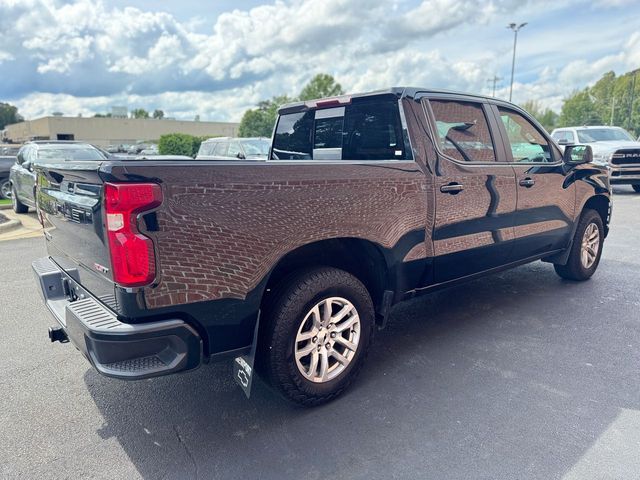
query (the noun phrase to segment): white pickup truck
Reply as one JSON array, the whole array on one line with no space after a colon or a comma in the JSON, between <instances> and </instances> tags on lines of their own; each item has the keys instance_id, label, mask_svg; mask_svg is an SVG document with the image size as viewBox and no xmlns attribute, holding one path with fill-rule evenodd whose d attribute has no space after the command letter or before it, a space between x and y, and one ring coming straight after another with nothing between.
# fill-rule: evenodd
<instances>
[{"instance_id":1,"label":"white pickup truck","mask_svg":"<svg viewBox=\"0 0 640 480\"><path fill-rule=\"evenodd\" d=\"M593 153L593 159L594 163L608 166L611 174L610 183L631 185L636 192L640 193L640 141L636 141L629 132L619 127L607 126L584 126L582 127L570 127L554 129L551 134L552 138L561 146L580 144L587 144L591 146Z\"/></svg>"}]
</instances>

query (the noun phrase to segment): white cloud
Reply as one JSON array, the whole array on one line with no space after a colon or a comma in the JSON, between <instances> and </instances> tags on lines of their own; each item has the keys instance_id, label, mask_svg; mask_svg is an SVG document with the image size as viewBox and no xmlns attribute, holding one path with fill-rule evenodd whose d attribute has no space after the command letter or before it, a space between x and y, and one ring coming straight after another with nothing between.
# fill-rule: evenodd
<instances>
[{"instance_id":1,"label":"white cloud","mask_svg":"<svg viewBox=\"0 0 640 480\"><path fill-rule=\"evenodd\" d=\"M627 19L625 29L616 25L603 26L617 33L605 36L588 24L570 32L570 19L562 20L562 9L573 8L596 9L601 7L579 0L521 2L514 0L419 0L279 0L247 10L237 9L220 15L206 32L203 19L181 22L169 13L145 11L134 7L114 8L100 1L84 0L0 0L0 97L11 99L28 118L58 110L71 114L107 111L111 105L165 109L172 117L238 120L245 109L264 99L280 93L296 94L304 83L317 72L332 73L350 93L402 84L487 92L487 79L497 73L506 78L510 62L511 35L503 27L508 21L526 18L530 23L519 46L518 73L513 91L516 102L533 99L555 108L571 90L594 82L602 73L613 69L619 73L640 66L640 24ZM622 0L602 0L607 9L629 10ZM505 86L497 93L508 96Z\"/></svg>"}]
</instances>

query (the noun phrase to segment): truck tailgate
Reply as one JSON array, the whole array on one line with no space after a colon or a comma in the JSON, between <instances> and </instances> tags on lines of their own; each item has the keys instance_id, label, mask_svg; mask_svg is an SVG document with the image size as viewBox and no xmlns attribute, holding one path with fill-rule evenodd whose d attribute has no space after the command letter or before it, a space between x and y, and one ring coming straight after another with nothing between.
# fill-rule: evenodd
<instances>
[{"instance_id":1,"label":"truck tailgate","mask_svg":"<svg viewBox=\"0 0 640 480\"><path fill-rule=\"evenodd\" d=\"M118 310L114 294L114 283L112 279L107 242L104 233L102 198L103 183L98 173L101 162L66 162L62 165L49 164L37 167L37 181L39 186L37 202L43 219L48 252L52 259L57 264L93 295L114 310Z\"/></svg>"}]
</instances>

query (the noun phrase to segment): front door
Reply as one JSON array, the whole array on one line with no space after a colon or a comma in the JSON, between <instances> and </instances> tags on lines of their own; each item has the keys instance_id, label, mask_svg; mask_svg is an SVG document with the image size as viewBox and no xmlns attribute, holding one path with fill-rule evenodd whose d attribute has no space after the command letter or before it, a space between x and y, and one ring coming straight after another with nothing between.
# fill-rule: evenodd
<instances>
[{"instance_id":1,"label":"front door","mask_svg":"<svg viewBox=\"0 0 640 480\"><path fill-rule=\"evenodd\" d=\"M575 204L575 183L567 181L566 171L559 151L547 135L520 112L502 106L493 107L493 111L499 118L501 133L510 149L507 154L516 174L517 202L514 230L516 245L514 252L515 261L537 256L555 250L565 248L569 243L572 233Z\"/></svg>"},{"instance_id":2,"label":"front door","mask_svg":"<svg viewBox=\"0 0 640 480\"><path fill-rule=\"evenodd\" d=\"M429 99L431 124L435 126L439 152L435 170L436 207L433 240L435 253L434 268L434 280L439 283L467 276L505 264L510 261L513 245L513 217L516 206L515 173L509 165L498 160L504 156L502 144L493 141L492 132L495 128L495 119L489 115L486 104L472 101L461 101L444 97ZM488 118L492 121L494 128L490 128Z\"/></svg>"}]
</instances>

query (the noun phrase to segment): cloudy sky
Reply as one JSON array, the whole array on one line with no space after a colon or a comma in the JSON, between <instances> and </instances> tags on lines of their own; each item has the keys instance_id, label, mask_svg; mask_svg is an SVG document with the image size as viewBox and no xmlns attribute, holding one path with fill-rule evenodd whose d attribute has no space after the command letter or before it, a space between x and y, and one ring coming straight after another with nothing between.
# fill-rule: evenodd
<instances>
[{"instance_id":1,"label":"cloudy sky","mask_svg":"<svg viewBox=\"0 0 640 480\"><path fill-rule=\"evenodd\" d=\"M332 73L349 93L399 85L427 86L491 94L489 78L502 77L497 94L507 98L513 33L505 27L510 22L529 22L519 35L514 102L535 100L559 110L562 97L597 80L606 70L621 73L640 67L640 0L537 0L283 0L269 1L191 0L169 1L135 0L0 0L0 100L15 104L28 119L60 111L72 115L109 111L112 104L163 110L173 118L239 121L243 111L265 98L284 93L295 95L315 73Z\"/></svg>"}]
</instances>

